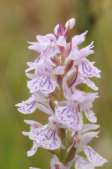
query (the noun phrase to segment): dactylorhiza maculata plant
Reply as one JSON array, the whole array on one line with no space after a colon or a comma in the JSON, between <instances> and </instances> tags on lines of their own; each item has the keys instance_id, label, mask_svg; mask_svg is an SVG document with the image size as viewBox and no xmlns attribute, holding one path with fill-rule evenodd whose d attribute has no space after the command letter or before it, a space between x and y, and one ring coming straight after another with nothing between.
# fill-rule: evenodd
<instances>
[{"instance_id":1,"label":"dactylorhiza maculata plant","mask_svg":"<svg viewBox=\"0 0 112 169\"><path fill-rule=\"evenodd\" d=\"M71 29L75 26L75 19L71 18L71 19L67 21L65 25L61 24L57 24L54 29L54 32L46 35L36 35L36 42L29 42L29 49L34 50L39 56L32 62L27 63L28 67L25 72L28 79L27 86L29 90L31 95L27 100L17 104L18 111L24 114L30 114L36 111L37 109L44 113L48 114L48 120L47 124L42 124L36 121L29 120L25 120L25 123L29 125L31 131L23 132L24 135L29 137L30 140L32 140L33 144L32 148L27 152L27 156L33 156L37 152L38 148L42 148L47 150L53 154L53 156L50 162L50 169L70 169L72 166L76 169L93 169L102 165L108 161L100 156L89 144L94 138L98 137L99 130L99 126L97 123L97 118L92 110L93 103L98 96L97 92L98 88L92 80L93 77L100 78L100 71L96 66L95 68L94 62L88 61L88 56L95 53L93 49L94 46L92 41L87 47L81 48L81 44L85 41L87 31L79 35L73 36L69 42L68 38L68 34ZM92 89L95 92L86 92L82 90L81 84L85 85ZM31 167L30 169L36 169Z\"/></svg>"}]
</instances>

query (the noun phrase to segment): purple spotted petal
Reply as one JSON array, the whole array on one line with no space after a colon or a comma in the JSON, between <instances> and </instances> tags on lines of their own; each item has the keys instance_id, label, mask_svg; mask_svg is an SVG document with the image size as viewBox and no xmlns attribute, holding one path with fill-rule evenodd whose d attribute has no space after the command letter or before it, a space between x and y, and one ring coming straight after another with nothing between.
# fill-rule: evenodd
<instances>
[{"instance_id":1,"label":"purple spotted petal","mask_svg":"<svg viewBox=\"0 0 112 169\"><path fill-rule=\"evenodd\" d=\"M43 112L48 114L52 114L53 112L49 104L49 100L44 98L40 93L40 96L37 92L36 94L31 96L29 99L18 104L15 105L18 107L18 111L24 114L29 114L33 113L36 109L38 109Z\"/></svg>"},{"instance_id":2,"label":"purple spotted petal","mask_svg":"<svg viewBox=\"0 0 112 169\"><path fill-rule=\"evenodd\" d=\"M42 76L38 76L38 77L33 79L29 81L27 85L30 90L31 93L34 93L39 91L44 94L49 94L53 92L55 90L56 86L56 82L52 79L50 77L43 75Z\"/></svg>"},{"instance_id":3,"label":"purple spotted petal","mask_svg":"<svg viewBox=\"0 0 112 169\"><path fill-rule=\"evenodd\" d=\"M108 161L105 159L97 153L94 149L89 146L85 146L84 149L84 151L88 159L94 166L98 167L103 165Z\"/></svg>"},{"instance_id":4,"label":"purple spotted petal","mask_svg":"<svg viewBox=\"0 0 112 169\"><path fill-rule=\"evenodd\" d=\"M50 150L54 150L59 148L61 144L61 141L58 135L57 134L56 130L51 128L51 127L48 126L50 125L41 126L43 125L38 126L40 125L36 124L36 122L28 121L27 125L28 124L32 126L30 126L30 131L28 132L23 132L24 135L29 137L36 144L33 149L33 150L31 148L31 152L30 152L32 155L32 152L34 150L35 146L37 147L45 148L46 149Z\"/></svg>"},{"instance_id":5,"label":"purple spotted petal","mask_svg":"<svg viewBox=\"0 0 112 169\"><path fill-rule=\"evenodd\" d=\"M95 169L92 163L91 163L87 160L84 158L80 156L78 156L75 161L75 168L78 169Z\"/></svg>"},{"instance_id":6,"label":"purple spotted petal","mask_svg":"<svg viewBox=\"0 0 112 169\"><path fill-rule=\"evenodd\" d=\"M75 131L81 129L82 127L83 122L82 115L80 112L75 112L75 107L73 110L73 107L71 107L67 105L68 106L61 106L56 108L55 113L55 114L57 121L65 127L69 129L73 129Z\"/></svg>"},{"instance_id":7,"label":"purple spotted petal","mask_svg":"<svg viewBox=\"0 0 112 169\"><path fill-rule=\"evenodd\" d=\"M94 63L89 61L90 60L84 59L80 65L79 67L80 73L84 75L86 77L95 77L100 78L100 75L101 71L97 68L94 66Z\"/></svg>"},{"instance_id":8,"label":"purple spotted petal","mask_svg":"<svg viewBox=\"0 0 112 169\"><path fill-rule=\"evenodd\" d=\"M61 143L60 139L57 134L55 130L53 130L47 126L43 126L45 127L41 128L39 132L36 137L36 142L40 144L40 147L51 150L54 150L60 148Z\"/></svg>"},{"instance_id":9,"label":"purple spotted petal","mask_svg":"<svg viewBox=\"0 0 112 169\"><path fill-rule=\"evenodd\" d=\"M30 114L34 112L37 108L37 106L38 108L37 103L34 96L32 96L28 99L29 100L23 101L20 103L16 104L17 108L18 106L18 111L24 114Z\"/></svg>"}]
</instances>

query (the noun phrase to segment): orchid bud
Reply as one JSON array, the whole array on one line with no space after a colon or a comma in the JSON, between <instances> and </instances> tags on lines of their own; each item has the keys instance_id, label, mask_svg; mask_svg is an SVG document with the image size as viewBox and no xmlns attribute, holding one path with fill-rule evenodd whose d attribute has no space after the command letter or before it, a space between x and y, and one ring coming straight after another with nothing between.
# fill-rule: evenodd
<instances>
[{"instance_id":1,"label":"orchid bud","mask_svg":"<svg viewBox=\"0 0 112 169\"><path fill-rule=\"evenodd\" d=\"M74 28L76 21L74 18L72 18L68 20L65 25L66 30L70 30Z\"/></svg>"}]
</instances>

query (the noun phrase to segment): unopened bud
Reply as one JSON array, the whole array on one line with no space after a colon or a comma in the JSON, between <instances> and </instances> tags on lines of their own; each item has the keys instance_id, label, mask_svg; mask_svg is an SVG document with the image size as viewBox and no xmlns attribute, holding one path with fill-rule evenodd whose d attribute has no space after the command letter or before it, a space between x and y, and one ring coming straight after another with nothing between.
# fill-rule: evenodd
<instances>
[{"instance_id":1,"label":"unopened bud","mask_svg":"<svg viewBox=\"0 0 112 169\"><path fill-rule=\"evenodd\" d=\"M74 18L69 19L66 23L65 26L65 28L68 30L73 29L73 27L74 27L76 22Z\"/></svg>"},{"instance_id":2,"label":"unopened bud","mask_svg":"<svg viewBox=\"0 0 112 169\"><path fill-rule=\"evenodd\" d=\"M57 36L59 28L59 24L57 24L54 29L55 36L56 34Z\"/></svg>"},{"instance_id":3,"label":"unopened bud","mask_svg":"<svg viewBox=\"0 0 112 169\"><path fill-rule=\"evenodd\" d=\"M63 24L57 24L54 29L54 31L55 35L60 36L64 36L65 34L65 28Z\"/></svg>"}]
</instances>

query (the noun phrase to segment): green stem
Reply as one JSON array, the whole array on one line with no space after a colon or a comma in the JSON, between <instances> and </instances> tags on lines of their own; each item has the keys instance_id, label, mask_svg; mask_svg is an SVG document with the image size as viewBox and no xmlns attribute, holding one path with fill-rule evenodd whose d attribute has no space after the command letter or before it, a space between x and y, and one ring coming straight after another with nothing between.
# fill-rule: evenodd
<instances>
[{"instance_id":1,"label":"green stem","mask_svg":"<svg viewBox=\"0 0 112 169\"><path fill-rule=\"evenodd\" d=\"M64 162L66 164L70 161L72 161L74 157L76 152L76 148L72 146L66 156Z\"/></svg>"}]
</instances>

